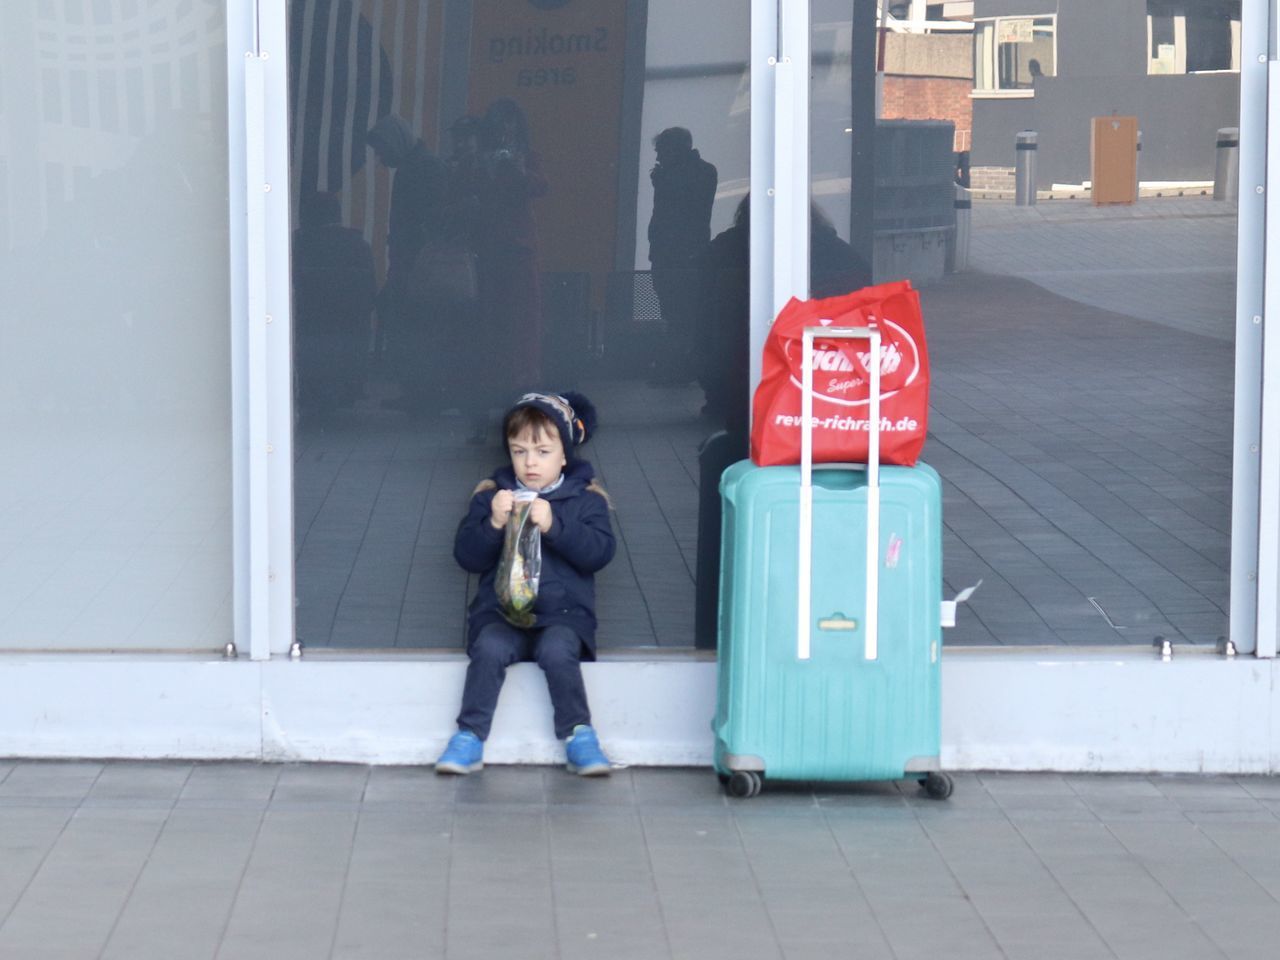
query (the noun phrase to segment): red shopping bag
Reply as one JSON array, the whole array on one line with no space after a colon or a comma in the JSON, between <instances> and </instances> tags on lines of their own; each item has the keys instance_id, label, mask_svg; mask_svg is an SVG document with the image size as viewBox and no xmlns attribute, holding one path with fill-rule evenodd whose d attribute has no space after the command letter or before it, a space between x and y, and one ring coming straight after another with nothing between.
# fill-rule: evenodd
<instances>
[{"instance_id":1,"label":"red shopping bag","mask_svg":"<svg viewBox=\"0 0 1280 960\"><path fill-rule=\"evenodd\" d=\"M881 333L880 460L884 463L913 466L925 442L927 429L929 369L919 297L906 280L872 286L840 297L806 301L792 299L776 318L765 344L761 380L754 397L750 456L757 465L797 464L800 460L803 329L813 326L865 327L874 321ZM868 459L869 353L867 341L814 338L813 462L864 462Z\"/></svg>"}]
</instances>

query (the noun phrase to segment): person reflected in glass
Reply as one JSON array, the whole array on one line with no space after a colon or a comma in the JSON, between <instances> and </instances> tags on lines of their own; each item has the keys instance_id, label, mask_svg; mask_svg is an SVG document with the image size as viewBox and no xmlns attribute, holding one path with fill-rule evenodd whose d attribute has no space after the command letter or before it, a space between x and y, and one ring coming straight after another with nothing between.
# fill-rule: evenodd
<instances>
[{"instance_id":1,"label":"person reflected in glass","mask_svg":"<svg viewBox=\"0 0 1280 960\"><path fill-rule=\"evenodd\" d=\"M478 389L477 384L486 383L491 376L488 338L484 331L480 299L480 272L481 192L484 188L481 152L482 120L472 115L462 115L449 126L450 153L445 160L449 177L449 218L455 243L465 249L474 277L474 286L464 300L454 300L446 309L450 321L443 326L439 347L442 360L440 381L470 432L469 443L483 443L487 436L487 412L492 396L490 389Z\"/></svg>"},{"instance_id":2,"label":"person reflected in glass","mask_svg":"<svg viewBox=\"0 0 1280 960\"><path fill-rule=\"evenodd\" d=\"M475 348L486 358L487 374L473 387L476 407L486 413L475 422L471 442L480 443L488 439L487 410L501 407L503 394L512 388L537 383L541 376L542 325L537 232L533 201L547 194L548 184L542 173L540 156L531 146L528 121L522 109L512 99L498 99L486 110L478 131L478 153L468 175L456 178L457 188L476 197L477 221L474 239L477 256L479 308Z\"/></svg>"},{"instance_id":3,"label":"person reflected in glass","mask_svg":"<svg viewBox=\"0 0 1280 960\"><path fill-rule=\"evenodd\" d=\"M687 128L669 126L652 139L657 160L650 174L654 197L652 214L648 226L649 256L654 287L666 328L665 353L653 373L652 382L667 384L685 383L695 377L694 344L698 305L698 277L696 260L709 246L712 209L719 177L716 166L702 159Z\"/></svg>"},{"instance_id":4,"label":"person reflected in glass","mask_svg":"<svg viewBox=\"0 0 1280 960\"><path fill-rule=\"evenodd\" d=\"M727 430L740 459L746 457L749 443L750 289L750 197L747 193L736 208L733 224L714 238L699 263L701 274L701 304L699 314L705 321L699 329L699 379L707 399L701 415L710 425ZM811 298L838 296L872 283L871 267L837 232L831 221L817 205L812 203L810 247Z\"/></svg>"},{"instance_id":5,"label":"person reflected in glass","mask_svg":"<svg viewBox=\"0 0 1280 960\"><path fill-rule=\"evenodd\" d=\"M446 167L400 117L387 114L368 131L367 141L381 163L394 171L389 207L387 279L377 298L380 337L401 390L400 398L388 404L414 414L426 413L432 398L432 321L438 309L436 293L441 283L440 274L449 272L432 255L432 250L446 243L450 224L447 207L449 179Z\"/></svg>"},{"instance_id":6,"label":"person reflected in glass","mask_svg":"<svg viewBox=\"0 0 1280 960\"><path fill-rule=\"evenodd\" d=\"M445 162L453 175L462 170L471 171L480 154L481 133L483 124L480 118L469 114L458 117L449 127L451 151Z\"/></svg>"},{"instance_id":7,"label":"person reflected in glass","mask_svg":"<svg viewBox=\"0 0 1280 960\"><path fill-rule=\"evenodd\" d=\"M352 405L360 397L371 328L370 322L377 285L371 247L359 230L341 225L341 203L337 193L315 193L302 197L299 206L299 225L292 237L292 276L294 291L295 358L298 409L302 416L325 423L338 408Z\"/></svg>"}]
</instances>

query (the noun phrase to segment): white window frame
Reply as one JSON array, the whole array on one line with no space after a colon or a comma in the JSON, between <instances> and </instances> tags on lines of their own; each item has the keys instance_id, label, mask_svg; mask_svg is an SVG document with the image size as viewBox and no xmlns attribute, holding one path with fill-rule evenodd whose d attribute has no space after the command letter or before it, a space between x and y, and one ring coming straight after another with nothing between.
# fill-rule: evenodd
<instances>
[{"instance_id":1,"label":"white window frame","mask_svg":"<svg viewBox=\"0 0 1280 960\"><path fill-rule=\"evenodd\" d=\"M1058 61L1057 13L1039 13L1014 16L977 17L972 21L975 41L974 66L974 85L970 95L974 99L1015 99L1034 98L1034 89L1022 88L980 87L976 84L981 74L978 58L977 46L983 35L981 24L993 24L992 36L998 35L1000 22L1008 20L1051 20L1053 30L1053 52L1054 72L1045 76L1056 76ZM984 49L981 56L987 60L986 67L995 84L999 84L998 44L993 41L989 50Z\"/></svg>"}]
</instances>

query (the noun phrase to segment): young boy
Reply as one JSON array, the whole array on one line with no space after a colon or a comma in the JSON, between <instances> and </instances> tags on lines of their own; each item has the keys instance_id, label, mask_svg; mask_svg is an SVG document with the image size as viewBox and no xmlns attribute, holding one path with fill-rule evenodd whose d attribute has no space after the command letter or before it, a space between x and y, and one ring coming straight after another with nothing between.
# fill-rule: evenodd
<instances>
[{"instance_id":1,"label":"young boy","mask_svg":"<svg viewBox=\"0 0 1280 960\"><path fill-rule=\"evenodd\" d=\"M579 662L595 658L594 574L612 560L616 545L610 522L608 497L595 482L592 466L573 453L594 432L595 411L583 396L530 393L520 398L503 419L509 462L478 486L456 534L454 557L464 569L481 575L477 594L469 609L467 649L469 660L457 730L434 767L437 773L466 774L482 768L483 748L508 665L523 660L535 660L545 673L553 706L556 738L565 739L569 771L585 776L609 775L611 768L593 729ZM541 570L532 627L519 627L505 620L494 584L504 542L504 530L518 491L534 493L528 518L541 530Z\"/></svg>"}]
</instances>

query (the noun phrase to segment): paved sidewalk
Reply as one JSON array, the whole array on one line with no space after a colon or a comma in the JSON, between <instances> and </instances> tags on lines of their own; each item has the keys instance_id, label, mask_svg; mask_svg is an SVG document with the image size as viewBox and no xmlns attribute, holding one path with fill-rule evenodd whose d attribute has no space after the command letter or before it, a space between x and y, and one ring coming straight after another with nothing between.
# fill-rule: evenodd
<instances>
[{"instance_id":1,"label":"paved sidewalk","mask_svg":"<svg viewBox=\"0 0 1280 960\"><path fill-rule=\"evenodd\" d=\"M1280 778L962 774L949 802L926 800L912 784L773 786L749 802L725 799L710 770L619 770L608 781L582 781L557 768L493 767L465 780L438 778L428 769L313 765L0 762L0 960L326 960L541 960L545 958L621 960L937 960L1271 960L1280 941Z\"/></svg>"},{"instance_id":2,"label":"paved sidewalk","mask_svg":"<svg viewBox=\"0 0 1280 960\"><path fill-rule=\"evenodd\" d=\"M1094 206L1089 200L1043 202L1022 208L1010 202L975 202L972 217L971 267L976 271L1031 280L1044 288L1079 303L1186 331L1229 341L1234 338L1236 280L1237 204L1200 197L1145 199L1133 205Z\"/></svg>"}]
</instances>

